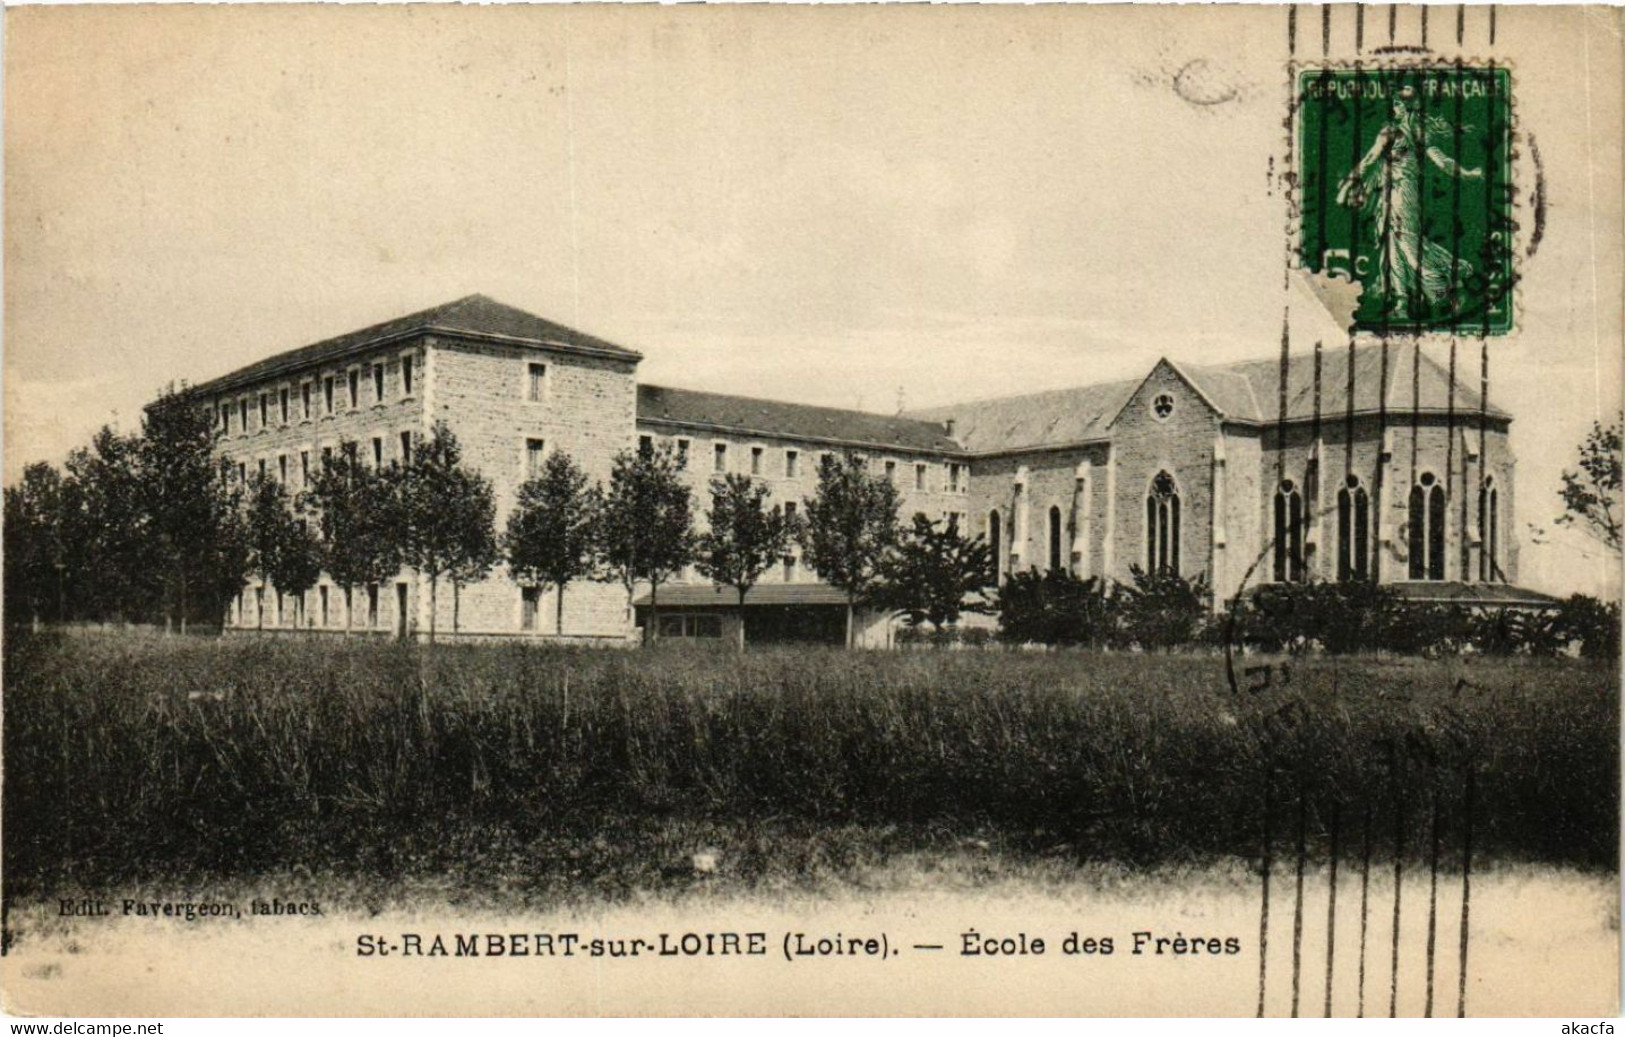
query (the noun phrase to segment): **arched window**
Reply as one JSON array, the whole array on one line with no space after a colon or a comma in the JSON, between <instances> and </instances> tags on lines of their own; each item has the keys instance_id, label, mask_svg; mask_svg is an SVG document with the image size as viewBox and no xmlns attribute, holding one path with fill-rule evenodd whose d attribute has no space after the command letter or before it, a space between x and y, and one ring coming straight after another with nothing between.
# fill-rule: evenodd
<instances>
[{"instance_id":1,"label":"arched window","mask_svg":"<svg viewBox=\"0 0 1625 1037\"><path fill-rule=\"evenodd\" d=\"M1180 532L1180 500L1175 482L1169 473L1162 471L1152 480L1146 501L1146 549L1147 571L1153 573L1165 570L1177 574L1180 566L1179 552Z\"/></svg>"},{"instance_id":2,"label":"arched window","mask_svg":"<svg viewBox=\"0 0 1625 1037\"><path fill-rule=\"evenodd\" d=\"M1369 496L1356 476L1351 475L1346 478L1346 485L1338 494L1339 537L1338 542L1338 579L1344 581L1352 579L1361 580L1369 577Z\"/></svg>"},{"instance_id":3,"label":"arched window","mask_svg":"<svg viewBox=\"0 0 1625 1037\"><path fill-rule=\"evenodd\" d=\"M1049 509L1048 522L1048 553L1049 569L1058 570L1062 568L1062 521L1061 512L1058 506L1053 506Z\"/></svg>"},{"instance_id":4,"label":"arched window","mask_svg":"<svg viewBox=\"0 0 1625 1037\"><path fill-rule=\"evenodd\" d=\"M996 584L1002 582L1002 576L1004 569L1004 561L1001 542L1002 524L1000 513L996 510L991 510L988 515L987 521L988 541L993 559L993 569Z\"/></svg>"},{"instance_id":5,"label":"arched window","mask_svg":"<svg viewBox=\"0 0 1625 1037\"><path fill-rule=\"evenodd\" d=\"M1275 497L1274 506L1274 579L1278 582L1301 582L1304 576L1304 508L1302 495L1291 480L1283 480Z\"/></svg>"},{"instance_id":6,"label":"arched window","mask_svg":"<svg viewBox=\"0 0 1625 1037\"><path fill-rule=\"evenodd\" d=\"M1414 580L1443 580L1445 576L1445 531L1446 509L1444 492L1432 473L1423 473L1411 492L1409 502L1409 577Z\"/></svg>"},{"instance_id":7,"label":"arched window","mask_svg":"<svg viewBox=\"0 0 1625 1037\"><path fill-rule=\"evenodd\" d=\"M1486 476L1480 490L1479 501L1478 531L1481 544L1480 561L1480 581L1501 581L1504 577L1500 565L1498 535L1498 491L1493 476Z\"/></svg>"}]
</instances>

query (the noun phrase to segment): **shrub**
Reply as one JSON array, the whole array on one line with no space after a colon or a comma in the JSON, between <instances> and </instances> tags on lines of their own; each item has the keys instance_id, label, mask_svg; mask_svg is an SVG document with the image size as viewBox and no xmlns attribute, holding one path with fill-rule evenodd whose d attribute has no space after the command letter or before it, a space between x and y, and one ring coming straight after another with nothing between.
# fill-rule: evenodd
<instances>
[{"instance_id":1,"label":"shrub","mask_svg":"<svg viewBox=\"0 0 1625 1037\"><path fill-rule=\"evenodd\" d=\"M1618 602L1604 602L1584 594L1574 594L1562 603L1554 621L1556 636L1565 643L1577 643L1581 657L1598 660L1619 661L1621 651L1621 608Z\"/></svg>"},{"instance_id":2,"label":"shrub","mask_svg":"<svg viewBox=\"0 0 1625 1037\"><path fill-rule=\"evenodd\" d=\"M1063 646L1086 645L1098 647L1113 642L1117 633L1117 610L1113 598L1106 593L1102 581L1095 578L1081 579L1066 570L1054 569L1041 574L1035 569L1012 574L999 591L997 604L1000 620L1000 637L1014 643L1038 643Z\"/></svg>"},{"instance_id":3,"label":"shrub","mask_svg":"<svg viewBox=\"0 0 1625 1037\"><path fill-rule=\"evenodd\" d=\"M1235 641L1267 651L1298 652L1317 646L1336 655L1385 647L1402 623L1403 603L1394 589L1369 581L1263 584L1243 600L1235 617Z\"/></svg>"},{"instance_id":4,"label":"shrub","mask_svg":"<svg viewBox=\"0 0 1625 1037\"><path fill-rule=\"evenodd\" d=\"M1150 575L1137 566L1131 566L1131 584L1119 585L1116 597L1119 610L1121 636L1126 641L1147 650L1166 649L1193 641L1206 623L1211 595L1205 573L1189 579L1166 569Z\"/></svg>"}]
</instances>

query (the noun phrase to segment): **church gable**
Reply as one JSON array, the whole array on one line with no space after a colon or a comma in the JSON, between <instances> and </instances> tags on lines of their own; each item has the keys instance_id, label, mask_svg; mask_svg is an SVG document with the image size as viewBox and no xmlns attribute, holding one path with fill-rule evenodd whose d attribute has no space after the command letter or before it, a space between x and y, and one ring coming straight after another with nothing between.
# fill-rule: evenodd
<instances>
[{"instance_id":1,"label":"church gable","mask_svg":"<svg viewBox=\"0 0 1625 1037\"><path fill-rule=\"evenodd\" d=\"M1114 436L1132 428L1166 428L1170 430L1188 427L1193 419L1204 427L1210 427L1212 422L1225 416L1211 398L1189 377L1165 357L1158 362L1142 382L1127 398L1108 424Z\"/></svg>"}]
</instances>

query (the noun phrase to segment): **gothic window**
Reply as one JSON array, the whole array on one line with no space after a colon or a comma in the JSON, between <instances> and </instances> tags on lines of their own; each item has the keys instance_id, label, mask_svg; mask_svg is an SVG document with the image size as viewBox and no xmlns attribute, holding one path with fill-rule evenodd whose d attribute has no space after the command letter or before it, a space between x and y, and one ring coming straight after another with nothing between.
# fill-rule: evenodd
<instances>
[{"instance_id":1,"label":"gothic window","mask_svg":"<svg viewBox=\"0 0 1625 1037\"><path fill-rule=\"evenodd\" d=\"M1062 566L1062 531L1063 527L1061 512L1058 506L1053 506L1049 509L1048 518L1048 561L1050 570L1060 570Z\"/></svg>"},{"instance_id":2,"label":"gothic window","mask_svg":"<svg viewBox=\"0 0 1625 1037\"><path fill-rule=\"evenodd\" d=\"M1175 404L1174 397L1171 393L1164 392L1156 395L1153 400L1151 409L1154 416L1158 421L1166 421L1173 413Z\"/></svg>"},{"instance_id":3,"label":"gothic window","mask_svg":"<svg viewBox=\"0 0 1625 1037\"><path fill-rule=\"evenodd\" d=\"M997 509L989 512L987 521L988 541L993 557L995 583L1000 582L1004 568L1004 561L1002 555L1001 516Z\"/></svg>"},{"instance_id":4,"label":"gothic window","mask_svg":"<svg viewBox=\"0 0 1625 1037\"><path fill-rule=\"evenodd\" d=\"M1504 579L1499 556L1498 520L1499 516L1498 491L1493 476L1486 476L1479 494L1478 532L1481 545L1480 560L1480 581L1500 581Z\"/></svg>"},{"instance_id":5,"label":"gothic window","mask_svg":"<svg viewBox=\"0 0 1625 1037\"><path fill-rule=\"evenodd\" d=\"M1273 575L1276 582L1301 582L1304 578L1304 536L1305 518L1302 494L1291 480L1283 480L1274 499L1274 540Z\"/></svg>"},{"instance_id":6,"label":"gothic window","mask_svg":"<svg viewBox=\"0 0 1625 1037\"><path fill-rule=\"evenodd\" d=\"M1367 579L1369 574L1369 496L1356 476L1350 475L1338 495L1338 580Z\"/></svg>"},{"instance_id":7,"label":"gothic window","mask_svg":"<svg viewBox=\"0 0 1625 1037\"><path fill-rule=\"evenodd\" d=\"M1180 499L1173 477L1163 470L1152 481L1146 500L1146 550L1147 572L1154 573L1166 570L1178 574L1180 565L1179 552L1180 530Z\"/></svg>"},{"instance_id":8,"label":"gothic window","mask_svg":"<svg viewBox=\"0 0 1625 1037\"><path fill-rule=\"evenodd\" d=\"M1409 578L1415 580L1443 580L1445 576L1445 494L1431 472L1422 474L1410 492L1408 522Z\"/></svg>"}]
</instances>

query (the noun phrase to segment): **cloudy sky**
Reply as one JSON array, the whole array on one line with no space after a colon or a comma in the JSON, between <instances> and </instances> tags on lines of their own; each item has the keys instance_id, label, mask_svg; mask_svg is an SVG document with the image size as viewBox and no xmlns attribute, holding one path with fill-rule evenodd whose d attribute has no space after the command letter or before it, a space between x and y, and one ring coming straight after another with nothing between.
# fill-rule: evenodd
<instances>
[{"instance_id":1,"label":"cloudy sky","mask_svg":"<svg viewBox=\"0 0 1625 1037\"><path fill-rule=\"evenodd\" d=\"M141 405L166 381L203 380L280 350L478 291L642 350L643 380L885 411L1141 374L1161 355L1202 364L1275 354L1285 296L1286 9L780 8L195 8L13 8L7 12L5 143L5 479L33 459L57 460L104 421L133 428ZM1524 259L1519 334L1492 347L1492 396L1515 413L1519 522L1551 526L1559 472L1592 420L1620 406L1620 78L1617 12L1502 8L1494 52L1514 60L1523 195L1543 176L1547 213L1538 252ZM1605 587L1618 576L1579 536L1526 547L1523 583L1558 590ZM1468 9L1466 53L1491 54L1485 8ZM1320 13L1306 7L1298 56L1319 56ZM1330 32L1333 51L1352 50L1353 9L1339 9ZM1395 42L1419 42L1415 9L1398 12ZM1366 45L1386 43L1386 10L1371 9Z\"/></svg>"}]
</instances>

